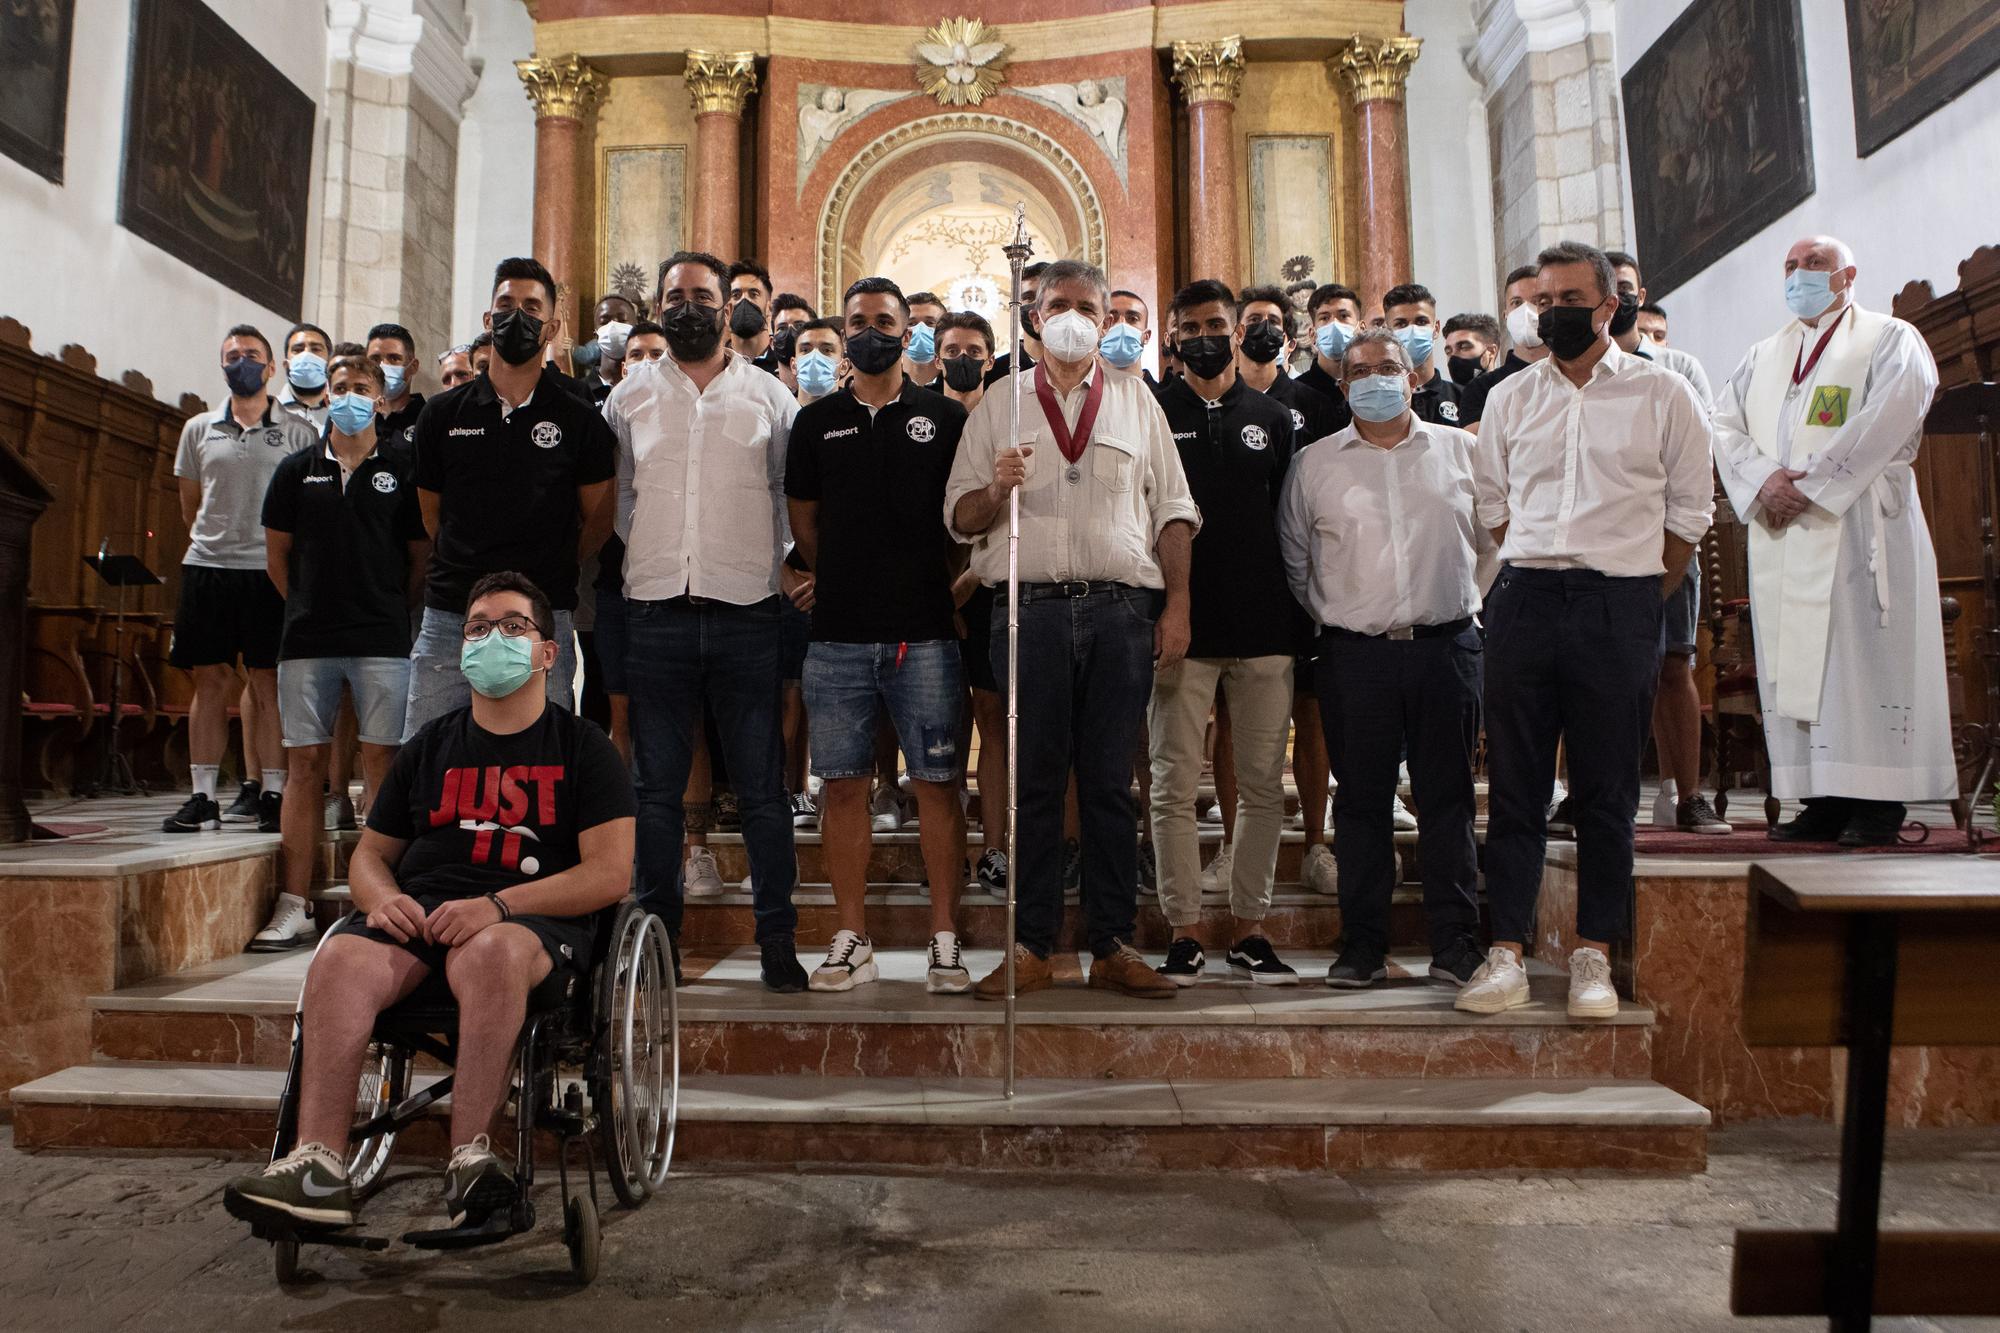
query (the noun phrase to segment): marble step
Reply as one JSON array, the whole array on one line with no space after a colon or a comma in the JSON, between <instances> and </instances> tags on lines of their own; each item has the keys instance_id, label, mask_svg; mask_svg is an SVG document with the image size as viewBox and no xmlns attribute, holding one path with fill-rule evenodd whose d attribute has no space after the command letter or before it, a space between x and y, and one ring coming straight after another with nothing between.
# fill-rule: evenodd
<instances>
[{"instance_id":1,"label":"marble step","mask_svg":"<svg viewBox=\"0 0 2000 1333\"><path fill-rule=\"evenodd\" d=\"M1166 1169L1220 1168L1492 1170L1603 1168L1655 1172L1699 1172L1704 1168L1708 1111L1645 1079L1288 1079L1167 1077L1108 1084L1100 1080L1022 1078L1011 1101L995 1079L906 1077L870 1079L689 1074L682 1080L676 1163L781 1166L816 1163L989 1167L1108 1166ZM101 1064L69 1068L14 1090L17 1148L220 1150L253 1158L267 1151L283 1076L281 1070L165 1064ZM406 1137L413 1158L438 1157L444 1145L434 1127L415 1127Z\"/></svg>"}]
</instances>

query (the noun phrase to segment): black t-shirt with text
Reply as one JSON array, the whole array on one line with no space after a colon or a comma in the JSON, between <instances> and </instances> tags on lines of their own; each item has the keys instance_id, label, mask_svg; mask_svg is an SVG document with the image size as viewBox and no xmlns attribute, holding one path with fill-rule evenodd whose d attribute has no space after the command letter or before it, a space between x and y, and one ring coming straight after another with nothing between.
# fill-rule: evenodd
<instances>
[{"instance_id":1,"label":"black t-shirt with text","mask_svg":"<svg viewBox=\"0 0 2000 1333\"><path fill-rule=\"evenodd\" d=\"M600 729L551 704L534 724L514 735L499 735L480 728L468 706L432 721L400 749L368 815L368 828L409 844L394 872L401 889L412 897L437 900L480 896L572 869L580 863L580 834L593 827L637 814L633 785L613 745Z\"/></svg>"},{"instance_id":2,"label":"black t-shirt with text","mask_svg":"<svg viewBox=\"0 0 2000 1333\"><path fill-rule=\"evenodd\" d=\"M323 444L291 454L275 470L263 503L262 526L291 536L281 660L333 657L406 657L410 650L410 544L425 540L409 456L386 442L356 467L343 486L340 465Z\"/></svg>"},{"instance_id":3,"label":"black t-shirt with text","mask_svg":"<svg viewBox=\"0 0 2000 1333\"><path fill-rule=\"evenodd\" d=\"M426 605L462 615L471 586L481 575L506 570L524 572L548 596L554 610L574 610L578 599L579 488L613 478L615 440L606 421L569 377L547 366L528 401L506 416L489 379L484 375L427 401L415 427L416 486L440 496L440 517L427 576Z\"/></svg>"},{"instance_id":4,"label":"black t-shirt with text","mask_svg":"<svg viewBox=\"0 0 2000 1333\"><path fill-rule=\"evenodd\" d=\"M943 520L944 493L967 414L958 403L906 380L899 395L873 414L847 388L809 404L800 411L791 428L785 483L788 498L818 503L816 587L812 634L816 641L859 643L921 642L955 637L950 586L954 544Z\"/></svg>"}]
</instances>

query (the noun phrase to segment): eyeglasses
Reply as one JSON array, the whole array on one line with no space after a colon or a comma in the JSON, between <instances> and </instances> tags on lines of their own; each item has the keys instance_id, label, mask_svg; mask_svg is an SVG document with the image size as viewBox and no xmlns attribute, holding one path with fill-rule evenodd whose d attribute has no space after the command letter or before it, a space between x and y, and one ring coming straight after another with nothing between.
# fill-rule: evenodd
<instances>
[{"instance_id":1,"label":"eyeglasses","mask_svg":"<svg viewBox=\"0 0 2000 1333\"><path fill-rule=\"evenodd\" d=\"M473 619L465 621L462 631L464 639L468 641L484 640L496 626L505 638L515 639L527 636L533 633L542 634L541 628L533 620L517 616L509 616L496 620Z\"/></svg>"},{"instance_id":2,"label":"eyeglasses","mask_svg":"<svg viewBox=\"0 0 2000 1333\"><path fill-rule=\"evenodd\" d=\"M1372 366L1355 365L1347 367L1344 378L1350 383L1360 379L1379 376L1391 376L1402 377L1409 373L1406 367L1392 363L1383 363Z\"/></svg>"}]
</instances>

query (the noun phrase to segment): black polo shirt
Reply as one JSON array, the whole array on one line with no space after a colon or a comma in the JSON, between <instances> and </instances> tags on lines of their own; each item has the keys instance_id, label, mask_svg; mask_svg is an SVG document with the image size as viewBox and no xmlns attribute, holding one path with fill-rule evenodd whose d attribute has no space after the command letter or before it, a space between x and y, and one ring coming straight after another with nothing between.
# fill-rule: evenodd
<instances>
[{"instance_id":1,"label":"black polo shirt","mask_svg":"<svg viewBox=\"0 0 2000 1333\"><path fill-rule=\"evenodd\" d=\"M426 538L407 451L378 446L342 483L340 466L324 442L290 455L276 468L263 503L262 526L292 536L280 658L284 660L330 657L407 657L411 649L409 604L410 544Z\"/></svg>"},{"instance_id":2,"label":"black polo shirt","mask_svg":"<svg viewBox=\"0 0 2000 1333\"><path fill-rule=\"evenodd\" d=\"M1462 427L1460 404L1461 388L1440 371L1414 392L1411 407L1419 419L1428 423Z\"/></svg>"},{"instance_id":3,"label":"black polo shirt","mask_svg":"<svg viewBox=\"0 0 2000 1333\"><path fill-rule=\"evenodd\" d=\"M791 427L784 488L789 499L818 502L816 585L811 634L816 641L855 643L907 643L954 638L951 564L955 546L943 519L944 494L967 413L958 403L906 380L898 396L873 414L847 387L803 407Z\"/></svg>"},{"instance_id":4,"label":"black polo shirt","mask_svg":"<svg viewBox=\"0 0 2000 1333\"><path fill-rule=\"evenodd\" d=\"M1269 389L1262 391L1292 412L1295 437L1295 451L1344 429L1353 419L1344 399L1330 400L1322 394L1300 384L1297 380L1280 370Z\"/></svg>"},{"instance_id":5,"label":"black polo shirt","mask_svg":"<svg viewBox=\"0 0 2000 1333\"><path fill-rule=\"evenodd\" d=\"M424 395L412 392L406 405L398 411L378 416L376 424L378 444L391 445L413 457L415 425L426 400Z\"/></svg>"},{"instance_id":6,"label":"black polo shirt","mask_svg":"<svg viewBox=\"0 0 2000 1333\"><path fill-rule=\"evenodd\" d=\"M1462 389L1460 396L1460 427L1468 427L1481 419L1485 402L1494 387L1532 365L1511 350L1502 364L1477 376Z\"/></svg>"},{"instance_id":7,"label":"black polo shirt","mask_svg":"<svg viewBox=\"0 0 2000 1333\"><path fill-rule=\"evenodd\" d=\"M1351 422L1351 412L1347 407L1344 391L1338 381L1322 367L1317 354L1308 369L1295 379L1296 383L1309 391L1316 392L1336 405L1337 410L1346 414Z\"/></svg>"},{"instance_id":8,"label":"black polo shirt","mask_svg":"<svg viewBox=\"0 0 2000 1333\"><path fill-rule=\"evenodd\" d=\"M1299 612L1287 584L1278 541L1277 508L1295 443L1290 409L1237 380L1213 407L1182 379L1164 384L1158 399L1169 422L1194 501L1201 512L1202 525L1193 542L1190 581L1191 658L1236 658L1294 654Z\"/></svg>"},{"instance_id":9,"label":"black polo shirt","mask_svg":"<svg viewBox=\"0 0 2000 1333\"><path fill-rule=\"evenodd\" d=\"M615 440L604 418L566 375L547 366L528 401L506 416L487 375L431 398L419 416L416 431L415 485L440 496L440 517L427 575L426 606L462 615L471 586L481 575L506 570L523 572L543 590L556 610L574 610L578 600L579 488L613 478Z\"/></svg>"}]
</instances>

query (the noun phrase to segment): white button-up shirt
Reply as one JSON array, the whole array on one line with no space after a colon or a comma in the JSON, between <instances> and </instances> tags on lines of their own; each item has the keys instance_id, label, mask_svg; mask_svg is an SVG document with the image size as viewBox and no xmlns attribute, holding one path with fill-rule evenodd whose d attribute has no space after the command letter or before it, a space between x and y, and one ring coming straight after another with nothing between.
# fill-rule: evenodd
<instances>
[{"instance_id":1,"label":"white button-up shirt","mask_svg":"<svg viewBox=\"0 0 2000 1333\"><path fill-rule=\"evenodd\" d=\"M943 518L956 540L971 543L971 569L985 585L1003 585L1007 578L1007 524L1004 510L986 533L963 533L954 522L960 498L991 483L996 456L1008 446L1008 391L1019 391L1022 439L1032 447L1020 496L1019 576L1024 582L1111 581L1158 590L1165 584L1154 552L1159 535L1169 522L1182 521L1198 529L1200 521L1165 415L1140 376L1105 375L1103 395L1086 450L1074 465L1064 456L1039 404L1031 370L994 383L968 418L946 489ZM1104 372L1096 365L1069 394L1055 394L1066 425L1074 430L1092 378Z\"/></svg>"},{"instance_id":2,"label":"white button-up shirt","mask_svg":"<svg viewBox=\"0 0 2000 1333\"><path fill-rule=\"evenodd\" d=\"M701 392L670 357L629 368L602 409L617 439L617 531L626 543L624 593L635 600L665 600L686 594L741 605L755 604L777 593L779 565L790 542L783 485L790 426L799 406L779 380L731 353L722 371Z\"/></svg>"},{"instance_id":3,"label":"white button-up shirt","mask_svg":"<svg viewBox=\"0 0 2000 1333\"><path fill-rule=\"evenodd\" d=\"M1486 404L1475 453L1478 521L1487 529L1507 528L1499 558L1526 567L1591 569L1607 575L1632 577L1663 574L1663 539L1666 532L1696 543L1710 526L1714 492L1708 424L1693 391L1681 375L1611 346L1593 367L1584 388L1577 388L1548 357L1498 385Z\"/></svg>"},{"instance_id":4,"label":"white button-up shirt","mask_svg":"<svg viewBox=\"0 0 2000 1333\"><path fill-rule=\"evenodd\" d=\"M1444 624L1471 616L1482 606L1476 574L1477 553L1492 544L1475 515L1473 460L1476 439L1463 429L1416 420L1410 433L1386 449L1364 440L1353 425L1301 451L1291 468L1279 508L1279 543L1292 592L1320 624L1371 635L1416 625Z\"/></svg>"}]
</instances>

